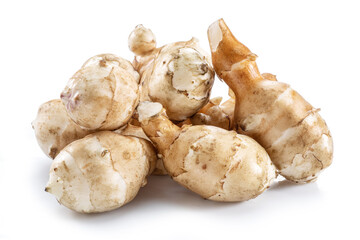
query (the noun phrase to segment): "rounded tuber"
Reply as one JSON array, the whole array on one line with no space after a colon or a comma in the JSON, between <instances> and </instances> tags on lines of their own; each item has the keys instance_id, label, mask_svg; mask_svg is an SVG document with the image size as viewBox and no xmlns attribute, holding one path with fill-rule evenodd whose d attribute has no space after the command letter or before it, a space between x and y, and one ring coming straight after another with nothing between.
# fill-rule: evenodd
<instances>
[{"instance_id":1,"label":"rounded tuber","mask_svg":"<svg viewBox=\"0 0 360 240\"><path fill-rule=\"evenodd\" d=\"M210 64L210 57L198 46L198 41L194 38L189 41L172 43L159 48L155 48L155 38L150 30L140 25L130 34L129 41L130 48L136 55L134 62L135 67L141 75L140 96L141 101L151 100L162 103L167 112L167 114L171 120L182 121L196 113L202 107L207 103L214 80L214 71ZM144 47L147 51L138 51ZM154 43L149 47L148 42Z\"/></svg>"},{"instance_id":2,"label":"rounded tuber","mask_svg":"<svg viewBox=\"0 0 360 240\"><path fill-rule=\"evenodd\" d=\"M156 159L156 154L151 144L147 141L140 138L125 136L108 131L104 131L91 134L84 138L73 142L64 148L53 161L50 171L50 177L45 190L55 196L59 203L77 212L90 213L107 211L118 208L129 202L135 197L141 186L146 185L146 178L154 168Z\"/></svg>"},{"instance_id":3,"label":"rounded tuber","mask_svg":"<svg viewBox=\"0 0 360 240\"><path fill-rule=\"evenodd\" d=\"M74 74L61 94L61 98L71 119L83 128L91 130L114 130L126 124L130 119L138 103L139 96L138 93L138 85L134 69L121 67L120 61L104 56L96 56L85 63L84 67Z\"/></svg>"}]
</instances>

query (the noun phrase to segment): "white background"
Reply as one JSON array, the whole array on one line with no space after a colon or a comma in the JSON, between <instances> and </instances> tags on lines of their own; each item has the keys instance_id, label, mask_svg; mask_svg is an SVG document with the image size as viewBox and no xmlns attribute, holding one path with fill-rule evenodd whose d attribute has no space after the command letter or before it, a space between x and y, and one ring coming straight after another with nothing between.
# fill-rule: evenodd
<instances>
[{"instance_id":1,"label":"white background","mask_svg":"<svg viewBox=\"0 0 360 240\"><path fill-rule=\"evenodd\" d=\"M359 222L360 122L359 98L360 76L359 46L360 16L357 1L300 1L296 4L292 1L190 1L127 1L0 1L0 110L0 239L33 239L76 237L83 239L220 239L232 238L239 239L327 239L331 237L346 239L359 239ZM333 164L321 174L317 182L305 185L295 185L285 181L274 184L272 188L254 200L241 203L218 203L204 200L175 183L168 177L150 177L148 185L140 191L134 201L119 209L108 213L88 215L78 214L58 204L54 197L44 191L51 162L38 148L30 123L35 118L39 104L57 97L68 80L88 57L101 53L114 53L131 60L133 56L127 47L127 36L137 24L142 23L156 34L159 46L168 43L197 37L205 50L209 51L206 33L208 27L213 21L223 17L238 39L259 56L258 64L261 71L276 74L279 81L287 82L316 107L321 107L321 113L327 122L334 139L335 152ZM225 84L217 80L213 92L213 96L221 95L226 96L227 88Z\"/></svg>"}]
</instances>

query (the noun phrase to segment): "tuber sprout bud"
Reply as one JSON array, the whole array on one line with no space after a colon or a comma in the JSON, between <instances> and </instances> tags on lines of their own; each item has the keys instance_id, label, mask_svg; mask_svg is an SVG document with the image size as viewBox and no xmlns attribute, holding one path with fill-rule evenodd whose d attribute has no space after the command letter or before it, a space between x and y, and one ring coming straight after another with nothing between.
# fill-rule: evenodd
<instances>
[{"instance_id":1,"label":"tuber sprout bud","mask_svg":"<svg viewBox=\"0 0 360 240\"><path fill-rule=\"evenodd\" d=\"M156 41L155 36L150 29L145 28L144 26L140 24L140 25L136 26L134 30L130 33L128 40L129 48L132 52L139 56L143 56L148 54L152 52L156 47Z\"/></svg>"}]
</instances>

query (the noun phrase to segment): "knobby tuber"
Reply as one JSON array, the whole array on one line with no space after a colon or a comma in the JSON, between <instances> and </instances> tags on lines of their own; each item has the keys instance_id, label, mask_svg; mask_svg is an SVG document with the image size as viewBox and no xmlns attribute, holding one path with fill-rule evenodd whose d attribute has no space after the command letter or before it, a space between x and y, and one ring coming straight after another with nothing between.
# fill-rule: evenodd
<instances>
[{"instance_id":1,"label":"knobby tuber","mask_svg":"<svg viewBox=\"0 0 360 240\"><path fill-rule=\"evenodd\" d=\"M255 139L265 148L281 175L290 180L297 182L307 182L315 180L320 172L331 164L333 152L333 144L331 135L325 122L318 113L319 109L315 109L287 84L276 81L275 77L269 73L264 76L260 74L255 61L257 56L235 38L223 20L221 19L211 25L208 30L208 35L212 56L213 66L218 76L226 82L235 94L236 102L234 115L236 128L239 133L245 134Z\"/></svg>"},{"instance_id":2,"label":"knobby tuber","mask_svg":"<svg viewBox=\"0 0 360 240\"><path fill-rule=\"evenodd\" d=\"M188 41L172 43L156 49L156 41L153 33L139 24L129 36L129 47L136 55L134 62L135 69L138 70L141 76L140 85L140 101L150 100L160 102L165 108L170 119L177 121L182 121L193 115L208 102L210 93L214 80L214 71L210 64L210 56L199 47L198 42L195 38Z\"/></svg>"},{"instance_id":3,"label":"knobby tuber","mask_svg":"<svg viewBox=\"0 0 360 240\"><path fill-rule=\"evenodd\" d=\"M135 197L141 186L146 185L146 177L151 173L155 166L156 158L156 154L152 145L144 139L122 135L108 131L103 131L89 135L82 139L74 141L63 149L54 160L51 166L50 173L50 177L45 190L54 195L61 204L77 212L90 213L108 211L120 207L129 202Z\"/></svg>"},{"instance_id":4,"label":"knobby tuber","mask_svg":"<svg viewBox=\"0 0 360 240\"><path fill-rule=\"evenodd\" d=\"M74 74L61 94L61 98L71 119L83 128L91 130L114 130L126 124L130 119L138 103L139 98L138 89L138 79L134 69L126 63L126 60L120 60L120 56L114 60L113 55L100 55L89 59L79 71Z\"/></svg>"},{"instance_id":5,"label":"knobby tuber","mask_svg":"<svg viewBox=\"0 0 360 240\"><path fill-rule=\"evenodd\" d=\"M262 193L269 185L276 175L275 170L267 153L259 144L249 137L238 134L234 131L228 131L217 127L201 125L195 126L185 126L180 128L171 122L166 116L165 111L160 103L146 102L140 102L137 109L139 116L139 120L145 133L152 141L162 156L165 168L170 176L177 182L206 199L217 201L244 201L255 197Z\"/></svg>"}]
</instances>

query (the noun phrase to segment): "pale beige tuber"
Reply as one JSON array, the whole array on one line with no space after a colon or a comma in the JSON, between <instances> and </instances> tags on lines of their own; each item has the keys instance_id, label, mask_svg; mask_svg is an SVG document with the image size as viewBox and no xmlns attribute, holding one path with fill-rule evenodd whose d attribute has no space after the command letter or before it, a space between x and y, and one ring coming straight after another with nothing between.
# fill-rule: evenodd
<instances>
[{"instance_id":1,"label":"pale beige tuber","mask_svg":"<svg viewBox=\"0 0 360 240\"><path fill-rule=\"evenodd\" d=\"M45 154L51 158L55 158L58 153L67 145L72 142L76 140L84 137L93 132L88 130L83 129L70 119L63 104L60 99L56 100L52 100L45 103L40 106L35 120L31 123L34 130L37 141L40 147Z\"/></svg>"},{"instance_id":2,"label":"pale beige tuber","mask_svg":"<svg viewBox=\"0 0 360 240\"><path fill-rule=\"evenodd\" d=\"M99 65L108 66L106 65L112 66L116 66L121 68L125 70L133 76L137 83L139 83L140 79L140 75L139 74L134 68L131 62L114 54L106 53L108 54L102 54L96 55L90 58L83 64L82 68L93 65Z\"/></svg>"},{"instance_id":3,"label":"pale beige tuber","mask_svg":"<svg viewBox=\"0 0 360 240\"><path fill-rule=\"evenodd\" d=\"M276 167L285 178L297 182L307 182L315 180L320 172L331 164L333 153L333 142L328 128L325 122L318 113L319 109L315 109L296 92L290 88L288 84L277 82L274 76L268 74L264 76L260 74L255 61L257 56L234 37L222 19L215 22L209 27L208 34L212 55L212 61L217 75L226 82L236 95L235 120L235 126L238 132L250 136L259 142L267 151Z\"/></svg>"},{"instance_id":4,"label":"pale beige tuber","mask_svg":"<svg viewBox=\"0 0 360 240\"><path fill-rule=\"evenodd\" d=\"M144 139L148 141L152 144L151 140L147 137L143 130L140 126L133 125L131 124L127 124L127 125L113 132L126 136L132 136ZM155 175L167 175L167 173L163 165L162 157L161 154L157 154L157 159L154 171L152 171L152 174ZM134 124L141 124L134 120L132 121L130 121Z\"/></svg>"},{"instance_id":5,"label":"pale beige tuber","mask_svg":"<svg viewBox=\"0 0 360 240\"><path fill-rule=\"evenodd\" d=\"M163 156L164 165L169 175L177 182L206 199L217 201L244 201L256 197L269 187L269 185L276 175L275 170L267 153L259 144L252 139L246 136L238 134L234 131L229 131L212 126L198 125L200 126L186 126L180 128L171 122L167 117L160 103L146 102L140 102L137 109L139 116L139 120L145 133L152 141L159 151Z\"/></svg>"},{"instance_id":6,"label":"pale beige tuber","mask_svg":"<svg viewBox=\"0 0 360 240\"><path fill-rule=\"evenodd\" d=\"M64 148L53 161L50 171L50 177L45 190L55 196L59 203L75 211L85 213L103 212L118 208L131 201L136 196L141 186L146 185L146 178L154 168L156 159L156 154L151 144L147 141L140 138L125 136L108 131L104 131L91 134L84 138L73 142Z\"/></svg>"},{"instance_id":7,"label":"pale beige tuber","mask_svg":"<svg viewBox=\"0 0 360 240\"><path fill-rule=\"evenodd\" d=\"M114 130L126 124L130 119L138 103L139 98L138 89L138 79L134 69L126 63L126 60L122 61L119 57L113 58L113 55L100 55L89 59L81 69L68 81L67 85L61 94L61 98L65 106L70 117L79 125L86 129L93 130Z\"/></svg>"},{"instance_id":8,"label":"pale beige tuber","mask_svg":"<svg viewBox=\"0 0 360 240\"><path fill-rule=\"evenodd\" d=\"M160 102L165 108L170 119L177 121L182 121L193 115L208 102L210 93L214 80L214 71L210 64L210 57L198 46L198 41L194 38L189 41L172 43L156 49L156 43L155 38L151 30L145 28L140 24L129 36L129 47L136 55L134 62L135 69L141 74L140 87L140 101L150 100Z\"/></svg>"}]
</instances>

